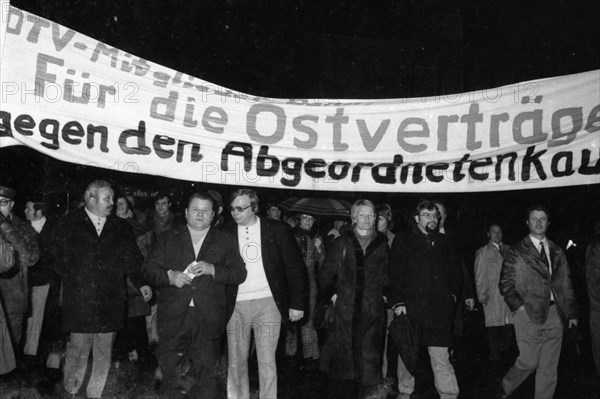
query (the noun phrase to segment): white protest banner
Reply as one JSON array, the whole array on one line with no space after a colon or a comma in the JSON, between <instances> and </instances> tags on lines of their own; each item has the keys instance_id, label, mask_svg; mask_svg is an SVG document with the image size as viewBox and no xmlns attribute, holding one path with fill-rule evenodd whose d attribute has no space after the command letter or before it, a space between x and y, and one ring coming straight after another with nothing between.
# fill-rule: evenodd
<instances>
[{"instance_id":1,"label":"white protest banner","mask_svg":"<svg viewBox=\"0 0 600 399\"><path fill-rule=\"evenodd\" d=\"M8 13L10 4L9 0L0 0L0 63L1 65L3 47L4 45L4 40L8 18ZM0 78L2 71L0 68Z\"/></svg>"},{"instance_id":2,"label":"white protest banner","mask_svg":"<svg viewBox=\"0 0 600 399\"><path fill-rule=\"evenodd\" d=\"M0 109L0 147L24 145L64 161L125 171L210 183L332 191L427 192L493 191L551 187L600 183L600 70L474 92L419 99L343 100L274 99L258 97L230 90L148 61L11 6L9 15L2 68L2 103Z\"/></svg>"}]
</instances>

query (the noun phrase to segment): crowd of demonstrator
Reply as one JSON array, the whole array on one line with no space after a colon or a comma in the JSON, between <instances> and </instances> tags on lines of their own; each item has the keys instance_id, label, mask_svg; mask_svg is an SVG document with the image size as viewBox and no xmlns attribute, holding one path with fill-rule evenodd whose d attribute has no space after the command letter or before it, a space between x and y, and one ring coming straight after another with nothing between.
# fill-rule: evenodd
<instances>
[{"instance_id":1,"label":"crowd of demonstrator","mask_svg":"<svg viewBox=\"0 0 600 399\"><path fill-rule=\"evenodd\" d=\"M77 395L86 380L85 394L90 398L101 398L115 355L131 363L154 355L159 363L155 373L160 398L218 398L246 399L250 398L249 357L255 353L258 362L259 398L277 399L279 361L328 378L330 397L366 397L385 380L394 383L399 398L416 397L415 384L424 365L430 364L436 390L441 398L458 398L460 384L453 369L453 338L460 333L460 312L474 309L477 300L483 307L489 348L489 364L493 367L505 359L511 346L518 348L518 356L497 387L496 398L507 398L531 373L535 373L535 398L552 398L557 382L557 370L564 330L578 325L578 310L565 251L545 236L551 221L548 208L533 205L522 218L530 234L511 246L504 243L501 224L491 224L486 232L490 241L476 252L474 265L468 265L460 237L446 225L446 207L439 201L421 200L410 213L411 229L393 234L392 207L362 199L352 204L349 220L337 220L324 231L317 214L297 213L284 220L280 205L270 202L262 209L256 191L242 188L232 193L227 206L216 190L189 195L181 215L174 214L169 193L155 195L152 210L141 210L132 194L114 192L108 181L96 180L85 189L82 206L58 218L48 217L48 205L40 197L25 198L23 220L14 214L16 191L0 185L0 375L36 362L63 372L57 396ZM587 287L590 300L590 332L595 363L600 378L600 235L596 235L586 252ZM328 324L314 321L319 306L330 306L334 315ZM216 366L224 354L227 360L226 387ZM429 362L418 356L419 348L425 348ZM90 353L92 357L90 378L85 378Z\"/></svg>"}]
</instances>

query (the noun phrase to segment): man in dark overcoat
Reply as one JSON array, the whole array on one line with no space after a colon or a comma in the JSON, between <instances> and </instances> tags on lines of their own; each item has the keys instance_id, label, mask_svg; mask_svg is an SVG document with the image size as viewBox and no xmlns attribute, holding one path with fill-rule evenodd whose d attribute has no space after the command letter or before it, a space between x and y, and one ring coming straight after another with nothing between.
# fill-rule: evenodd
<instances>
[{"instance_id":1,"label":"man in dark overcoat","mask_svg":"<svg viewBox=\"0 0 600 399\"><path fill-rule=\"evenodd\" d=\"M159 393L161 398L176 399L190 391L193 398L209 399L219 397L217 367L221 339L231 312L227 311L226 286L231 285L236 286L244 281L247 273L235 239L228 234L211 226L215 213L215 201L208 193L196 193L191 196L185 213L187 224L173 229L160 235L144 265L144 274L150 282L160 290L157 313L159 339L157 357L163 373L163 378ZM193 382L186 385L185 374L190 359L193 366Z\"/></svg>"},{"instance_id":2,"label":"man in dark overcoat","mask_svg":"<svg viewBox=\"0 0 600 399\"><path fill-rule=\"evenodd\" d=\"M455 248L450 239L436 230L439 214L438 210L434 203L429 201L422 201L417 205L414 215L415 225L411 233L396 238L392 246L390 257L390 280L391 302L396 315L406 314L422 330L421 345L427 347L431 361L436 389L442 398L458 398L459 390L453 366L449 360L448 348L452 345L454 316L462 282L462 272ZM399 358L399 391L403 394L411 394L414 389L414 378L406 369Z\"/></svg>"},{"instance_id":3,"label":"man in dark overcoat","mask_svg":"<svg viewBox=\"0 0 600 399\"><path fill-rule=\"evenodd\" d=\"M325 261L319 272L318 279L322 297L331 299L334 304L335 320L331 329L327 332L322 351L320 369L329 375L331 397L350 397L353 380L360 385L360 394L368 396L370 387L380 383L382 379L382 368L385 321L386 316L384 298L389 283L388 272L388 260L389 250L387 236L376 230L376 207L371 201L363 199L355 202L351 207L352 228L344 231L341 236L333 240Z\"/></svg>"},{"instance_id":4,"label":"man in dark overcoat","mask_svg":"<svg viewBox=\"0 0 600 399\"><path fill-rule=\"evenodd\" d=\"M84 195L85 205L58 222L55 231L54 259L53 266L63 281L62 323L63 331L70 334L63 373L63 386L68 393L76 394L81 386L85 375L90 351L93 351L92 371L86 392L88 398L101 398L111 362L111 352L115 332L124 326L126 295L125 276L129 278L147 300L153 294L149 286L144 285L140 266L144 260L138 249L131 227L126 221L111 214L114 193L109 183L102 180L96 180L87 187Z\"/></svg>"}]
</instances>

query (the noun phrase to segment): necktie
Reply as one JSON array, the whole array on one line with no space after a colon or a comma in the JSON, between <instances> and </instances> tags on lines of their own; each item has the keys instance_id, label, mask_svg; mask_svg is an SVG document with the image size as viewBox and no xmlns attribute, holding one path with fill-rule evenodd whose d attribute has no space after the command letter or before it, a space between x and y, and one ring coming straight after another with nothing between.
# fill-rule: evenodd
<instances>
[{"instance_id":1,"label":"necktie","mask_svg":"<svg viewBox=\"0 0 600 399\"><path fill-rule=\"evenodd\" d=\"M544 242L540 242L540 253L542 261L543 261L547 268L549 268L549 261L546 254L545 246Z\"/></svg>"}]
</instances>

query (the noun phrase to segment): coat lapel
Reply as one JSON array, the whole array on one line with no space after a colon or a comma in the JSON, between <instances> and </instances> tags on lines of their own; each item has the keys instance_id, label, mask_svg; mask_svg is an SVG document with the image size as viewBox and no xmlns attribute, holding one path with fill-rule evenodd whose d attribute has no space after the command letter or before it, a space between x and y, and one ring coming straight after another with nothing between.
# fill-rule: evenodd
<instances>
[{"instance_id":1,"label":"coat lapel","mask_svg":"<svg viewBox=\"0 0 600 399\"><path fill-rule=\"evenodd\" d=\"M184 258L192 259L190 263L194 260L198 260L196 258L192 241L191 234L188 229L187 225L183 225L185 226L180 226L175 229L178 229L179 240L181 247L181 253ZM202 254L202 248L204 248L204 242L201 249L199 253L198 259Z\"/></svg>"},{"instance_id":2,"label":"coat lapel","mask_svg":"<svg viewBox=\"0 0 600 399\"><path fill-rule=\"evenodd\" d=\"M270 261L269 254L270 253L269 248L274 239L271 235L272 234L271 229L268 228L268 221L262 217L258 219L260 219L261 243L260 241L261 250L261 254L265 271L266 272L268 267L272 262Z\"/></svg>"},{"instance_id":3,"label":"coat lapel","mask_svg":"<svg viewBox=\"0 0 600 399\"><path fill-rule=\"evenodd\" d=\"M95 227L93 223L89 217L85 209L81 208L79 218L81 223L83 227L83 231L96 238L99 238Z\"/></svg>"},{"instance_id":4,"label":"coat lapel","mask_svg":"<svg viewBox=\"0 0 600 399\"><path fill-rule=\"evenodd\" d=\"M115 227L116 222L115 217L116 216L108 216L103 227L100 235L99 238L103 238L110 234L111 232ZM92 222L91 221L89 222L92 223L92 229L93 227L95 234L96 232Z\"/></svg>"},{"instance_id":5,"label":"coat lapel","mask_svg":"<svg viewBox=\"0 0 600 399\"><path fill-rule=\"evenodd\" d=\"M208 232L200 249L198 256L196 257L196 261L206 258L206 254L210 248L216 245L216 242L213 229L215 228L211 227ZM193 244L191 240L191 236L188 231L189 241L190 246L191 244L192 254L194 250L193 248Z\"/></svg>"}]
</instances>

